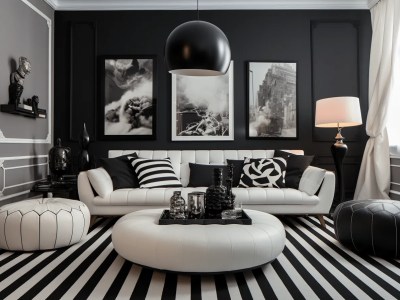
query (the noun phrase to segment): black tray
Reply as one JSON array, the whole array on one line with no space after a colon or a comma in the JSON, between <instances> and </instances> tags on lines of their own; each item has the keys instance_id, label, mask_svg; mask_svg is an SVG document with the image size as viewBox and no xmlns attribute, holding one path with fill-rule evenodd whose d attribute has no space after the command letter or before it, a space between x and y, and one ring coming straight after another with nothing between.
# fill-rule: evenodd
<instances>
[{"instance_id":1,"label":"black tray","mask_svg":"<svg viewBox=\"0 0 400 300\"><path fill-rule=\"evenodd\" d=\"M214 224L225 225L232 224L251 225L252 223L252 219L248 216L244 210L242 212L242 217L237 219L170 219L169 216L169 210L164 210L160 217L159 221L159 225L170 225L174 224L187 225L195 224L200 225L207 225Z\"/></svg>"}]
</instances>

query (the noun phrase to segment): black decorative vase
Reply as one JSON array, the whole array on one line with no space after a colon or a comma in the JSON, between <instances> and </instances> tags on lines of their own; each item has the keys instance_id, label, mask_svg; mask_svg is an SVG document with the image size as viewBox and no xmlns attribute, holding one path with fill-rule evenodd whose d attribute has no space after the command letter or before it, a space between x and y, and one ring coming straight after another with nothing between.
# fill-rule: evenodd
<instances>
[{"instance_id":1,"label":"black decorative vase","mask_svg":"<svg viewBox=\"0 0 400 300\"><path fill-rule=\"evenodd\" d=\"M86 128L86 124L84 122L83 126L83 130L82 133L80 137L80 141L81 151L79 155L79 171L84 171L90 169L90 158L88 150L90 142L90 138Z\"/></svg>"},{"instance_id":2,"label":"black decorative vase","mask_svg":"<svg viewBox=\"0 0 400 300\"><path fill-rule=\"evenodd\" d=\"M222 185L222 174L223 170L220 168L214 168L214 185L210 186L206 191L205 202L205 211L206 217L212 219L216 219L221 218L221 214L223 209L222 205L223 205L227 192L226 187Z\"/></svg>"},{"instance_id":3,"label":"black decorative vase","mask_svg":"<svg viewBox=\"0 0 400 300\"><path fill-rule=\"evenodd\" d=\"M54 147L50 149L49 154L49 168L53 179L58 181L62 181L62 176L69 173L71 169L72 158L71 153L71 149L67 147L63 147L61 144L61 140L62 139L58 138Z\"/></svg>"},{"instance_id":4,"label":"black decorative vase","mask_svg":"<svg viewBox=\"0 0 400 300\"><path fill-rule=\"evenodd\" d=\"M222 206L222 210L229 210L234 209L235 203L235 198L236 196L232 193L233 181L233 166L232 164L228 166L228 177L226 181L226 184L227 190L225 198L223 201Z\"/></svg>"}]
</instances>

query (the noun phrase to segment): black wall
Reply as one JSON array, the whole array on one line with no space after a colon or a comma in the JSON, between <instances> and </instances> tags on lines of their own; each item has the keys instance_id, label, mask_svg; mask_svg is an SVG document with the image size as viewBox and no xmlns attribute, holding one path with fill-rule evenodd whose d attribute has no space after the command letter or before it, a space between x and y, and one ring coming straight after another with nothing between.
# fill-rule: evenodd
<instances>
[{"instance_id":1,"label":"black wall","mask_svg":"<svg viewBox=\"0 0 400 300\"><path fill-rule=\"evenodd\" d=\"M335 134L335 129L315 129L313 125L314 104L319 98L348 95L360 97L364 123L368 108L368 74L371 33L370 13L366 10L354 10L314 11L200 11L200 18L215 24L223 30L229 39L234 63L234 107L235 141L217 142L171 142L171 77L165 68L163 53L164 44L169 33L179 24L196 18L195 11L140 11L56 12L55 31L55 138L59 137L77 153L79 148L77 141L84 121L93 140L89 150L96 157L106 156L109 149L304 149L307 154L316 154L314 165L334 170L330 150ZM157 139L153 141L101 141L96 138L97 122L96 118L97 104L100 98L98 60L99 55L130 55L157 55L157 104ZM298 140L246 140L245 126L247 94L247 61L297 61L298 129ZM354 190L366 138L364 126L343 129L349 149L345 162L346 188L350 197Z\"/></svg>"}]
</instances>

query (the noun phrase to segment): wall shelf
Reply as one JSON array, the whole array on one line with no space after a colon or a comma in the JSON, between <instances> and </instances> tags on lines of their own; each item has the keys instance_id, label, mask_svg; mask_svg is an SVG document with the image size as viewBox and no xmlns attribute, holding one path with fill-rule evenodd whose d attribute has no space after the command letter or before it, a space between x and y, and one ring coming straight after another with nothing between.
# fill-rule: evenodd
<instances>
[{"instance_id":1,"label":"wall shelf","mask_svg":"<svg viewBox=\"0 0 400 300\"><path fill-rule=\"evenodd\" d=\"M32 118L41 118L45 119L47 118L47 114L46 110L42 109L38 109L39 114L37 115L31 110L26 109L13 104L2 104L4 105L0 105L0 111L6 113L14 114Z\"/></svg>"}]
</instances>

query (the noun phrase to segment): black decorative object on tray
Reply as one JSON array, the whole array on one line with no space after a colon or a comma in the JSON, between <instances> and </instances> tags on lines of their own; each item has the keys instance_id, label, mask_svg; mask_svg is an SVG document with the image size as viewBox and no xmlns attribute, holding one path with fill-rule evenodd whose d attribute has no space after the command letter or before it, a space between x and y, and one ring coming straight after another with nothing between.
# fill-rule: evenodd
<instances>
[{"instance_id":1,"label":"black decorative object on tray","mask_svg":"<svg viewBox=\"0 0 400 300\"><path fill-rule=\"evenodd\" d=\"M214 168L214 185L210 186L206 191L205 204L205 213L207 218L214 219L212 218L220 219L223 208L222 206L224 202L227 192L226 187L222 185L222 176L223 172L222 168Z\"/></svg>"},{"instance_id":2,"label":"black decorative object on tray","mask_svg":"<svg viewBox=\"0 0 400 300\"><path fill-rule=\"evenodd\" d=\"M202 219L174 219L170 218L169 210L164 210L160 217L159 221L159 225L174 225L172 224L189 225L193 224L202 225L208 225L213 224L226 225L230 224L251 225L253 220L247 215L245 211L242 212L242 216L240 218L232 219L220 219L222 218L206 219L208 218Z\"/></svg>"},{"instance_id":3,"label":"black decorative object on tray","mask_svg":"<svg viewBox=\"0 0 400 300\"><path fill-rule=\"evenodd\" d=\"M231 163L228 167L228 177L226 181L226 184L227 190L225 198L222 203L222 210L230 210L234 209L235 203L235 198L236 196L232 193L233 179L233 168L234 168L232 164Z\"/></svg>"},{"instance_id":4,"label":"black decorative object on tray","mask_svg":"<svg viewBox=\"0 0 400 300\"><path fill-rule=\"evenodd\" d=\"M185 219L185 201L181 195L181 191L174 191L173 195L170 199L170 211L169 217L172 219Z\"/></svg>"},{"instance_id":5,"label":"black decorative object on tray","mask_svg":"<svg viewBox=\"0 0 400 300\"><path fill-rule=\"evenodd\" d=\"M49 168L53 179L61 181L64 174L68 174L71 170L72 159L71 150L69 147L63 147L61 144L61 140L62 139L58 138L54 147L50 149L49 154Z\"/></svg>"}]
</instances>

